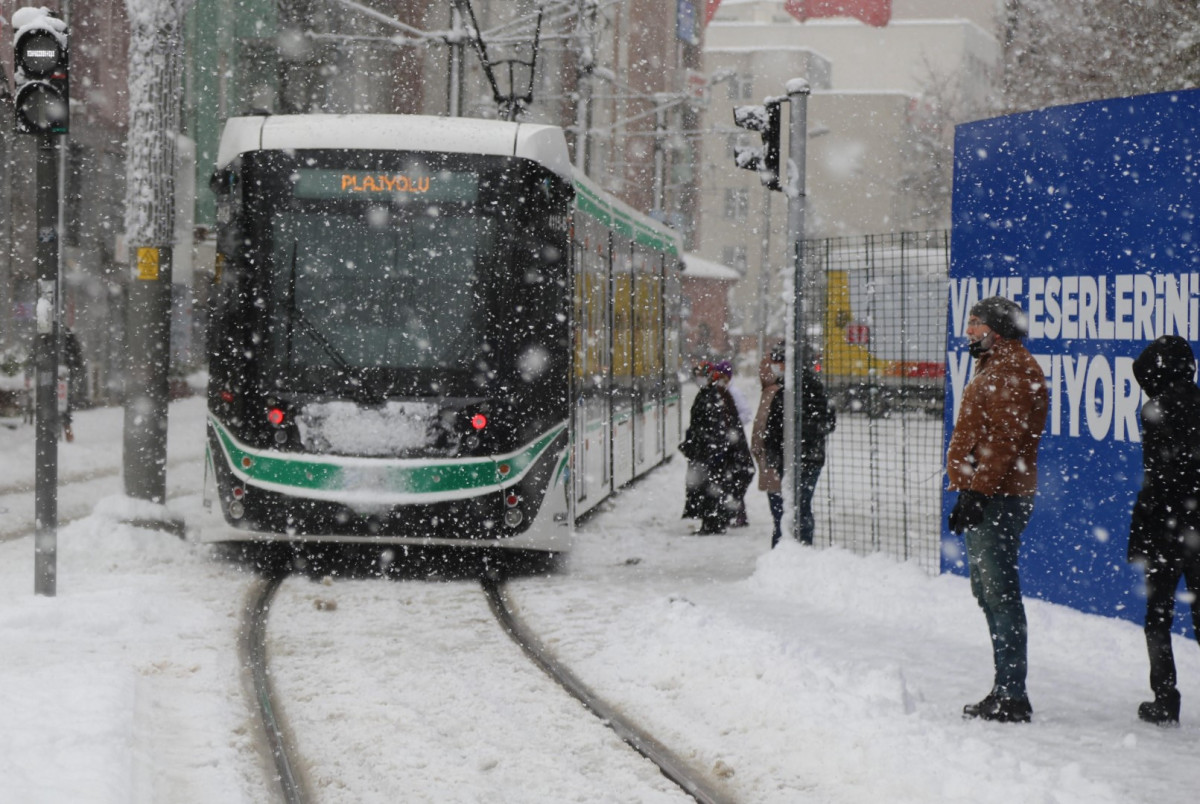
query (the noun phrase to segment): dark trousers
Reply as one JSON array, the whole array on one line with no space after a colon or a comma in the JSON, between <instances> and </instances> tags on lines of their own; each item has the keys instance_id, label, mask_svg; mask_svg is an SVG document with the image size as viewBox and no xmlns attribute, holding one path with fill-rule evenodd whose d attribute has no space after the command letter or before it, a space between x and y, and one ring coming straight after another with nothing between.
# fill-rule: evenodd
<instances>
[{"instance_id":1,"label":"dark trousers","mask_svg":"<svg viewBox=\"0 0 1200 804\"><path fill-rule=\"evenodd\" d=\"M781 525L784 508L784 501L781 493L773 492L767 492L768 502L774 525L771 545L773 549L781 539Z\"/></svg>"},{"instance_id":2,"label":"dark trousers","mask_svg":"<svg viewBox=\"0 0 1200 804\"><path fill-rule=\"evenodd\" d=\"M964 535L967 553L971 589L985 616L992 644L995 670L995 679L992 692L1000 698L1026 698L1027 654L1027 625L1018 572L1018 556L1021 534L1027 525L1033 509L1033 497L999 496L991 499L984 510L984 520L974 527L967 529Z\"/></svg>"},{"instance_id":3,"label":"dark trousers","mask_svg":"<svg viewBox=\"0 0 1200 804\"><path fill-rule=\"evenodd\" d=\"M1172 647L1171 629L1174 618L1177 588L1182 577L1191 596L1191 609L1193 626L1198 640L1200 640L1200 552L1180 562L1148 564L1145 570L1147 602L1144 630L1150 665L1150 684L1156 698L1176 696L1176 671Z\"/></svg>"},{"instance_id":4,"label":"dark trousers","mask_svg":"<svg viewBox=\"0 0 1200 804\"><path fill-rule=\"evenodd\" d=\"M800 518L800 543L812 545L815 531L815 518L812 505L816 487L824 462L801 461L800 470L801 487L798 505ZM781 525L784 507L782 494L767 492L768 501L774 522L772 545L773 549L778 543L782 534ZM781 468L779 472L781 478L785 475Z\"/></svg>"},{"instance_id":5,"label":"dark trousers","mask_svg":"<svg viewBox=\"0 0 1200 804\"><path fill-rule=\"evenodd\" d=\"M810 546L813 542L815 530L815 519L812 506L816 486L823 467L823 462L809 461L802 460L800 464L800 499L798 503L800 518L800 541Z\"/></svg>"}]
</instances>

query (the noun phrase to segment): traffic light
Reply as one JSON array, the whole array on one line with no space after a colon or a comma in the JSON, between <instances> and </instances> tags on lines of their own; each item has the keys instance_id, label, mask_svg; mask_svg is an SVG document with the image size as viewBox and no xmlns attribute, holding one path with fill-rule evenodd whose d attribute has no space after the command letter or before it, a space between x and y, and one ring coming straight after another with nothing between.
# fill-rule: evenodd
<instances>
[{"instance_id":1,"label":"traffic light","mask_svg":"<svg viewBox=\"0 0 1200 804\"><path fill-rule=\"evenodd\" d=\"M760 133L762 142L762 147L746 146L735 146L735 162L738 167L758 171L763 185L772 190L782 190L780 176L780 143L781 109L782 99L767 101L763 106L753 105L738 106L733 109L735 126Z\"/></svg>"},{"instance_id":2,"label":"traffic light","mask_svg":"<svg viewBox=\"0 0 1200 804\"><path fill-rule=\"evenodd\" d=\"M16 132L28 134L63 134L69 131L68 37L66 23L40 8L24 8L13 14L13 25L18 27L14 47L14 74L17 90L15 102Z\"/></svg>"}]
</instances>

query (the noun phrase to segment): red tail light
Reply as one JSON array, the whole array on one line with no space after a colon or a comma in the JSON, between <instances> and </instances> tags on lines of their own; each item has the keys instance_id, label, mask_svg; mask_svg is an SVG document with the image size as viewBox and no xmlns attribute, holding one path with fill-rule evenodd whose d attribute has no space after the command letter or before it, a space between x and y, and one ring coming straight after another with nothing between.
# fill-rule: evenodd
<instances>
[{"instance_id":1,"label":"red tail light","mask_svg":"<svg viewBox=\"0 0 1200 804\"><path fill-rule=\"evenodd\" d=\"M482 430L487 426L488 420L486 416L481 413L477 413L470 419L471 426L476 430Z\"/></svg>"},{"instance_id":2,"label":"red tail light","mask_svg":"<svg viewBox=\"0 0 1200 804\"><path fill-rule=\"evenodd\" d=\"M279 426L284 422L285 416L283 410L279 408L271 408L267 414L267 419L272 425Z\"/></svg>"}]
</instances>

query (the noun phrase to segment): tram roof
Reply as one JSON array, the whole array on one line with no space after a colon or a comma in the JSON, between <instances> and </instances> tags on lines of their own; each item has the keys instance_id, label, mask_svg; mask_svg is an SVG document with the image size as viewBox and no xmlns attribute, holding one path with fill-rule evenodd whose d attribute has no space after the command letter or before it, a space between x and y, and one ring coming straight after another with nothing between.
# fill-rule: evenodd
<instances>
[{"instance_id":1,"label":"tram roof","mask_svg":"<svg viewBox=\"0 0 1200 804\"><path fill-rule=\"evenodd\" d=\"M320 149L404 150L511 156L528 159L569 180L574 175L562 129L554 126L505 121L427 116L358 114L323 115L265 115L230 118L227 122L219 146L218 167L226 166L241 153L257 150Z\"/></svg>"}]
</instances>

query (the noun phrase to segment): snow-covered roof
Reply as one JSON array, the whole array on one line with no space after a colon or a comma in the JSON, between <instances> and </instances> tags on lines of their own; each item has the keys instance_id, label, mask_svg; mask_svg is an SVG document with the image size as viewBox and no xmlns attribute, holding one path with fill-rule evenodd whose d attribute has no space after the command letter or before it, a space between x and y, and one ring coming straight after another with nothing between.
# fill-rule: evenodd
<instances>
[{"instance_id":1,"label":"snow-covered roof","mask_svg":"<svg viewBox=\"0 0 1200 804\"><path fill-rule=\"evenodd\" d=\"M217 160L218 168L227 165L241 153L254 150L298 149L353 149L402 150L512 156L529 159L568 179L572 176L572 167L563 131L554 126L490 120L409 115L348 114L344 115L271 115L229 118L222 136Z\"/></svg>"},{"instance_id":2,"label":"snow-covered roof","mask_svg":"<svg viewBox=\"0 0 1200 804\"><path fill-rule=\"evenodd\" d=\"M734 269L719 263L702 258L692 253L685 253L683 257L684 267L683 276L692 278L713 279L728 281L739 281L742 275Z\"/></svg>"}]
</instances>

